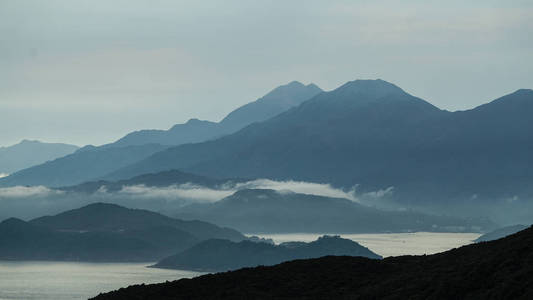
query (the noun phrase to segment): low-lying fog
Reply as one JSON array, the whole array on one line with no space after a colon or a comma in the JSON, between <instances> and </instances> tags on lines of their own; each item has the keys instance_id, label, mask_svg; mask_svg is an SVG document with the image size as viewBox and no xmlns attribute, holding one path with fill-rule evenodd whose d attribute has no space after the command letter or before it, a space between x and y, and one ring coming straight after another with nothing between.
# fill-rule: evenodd
<instances>
[{"instance_id":1,"label":"low-lying fog","mask_svg":"<svg viewBox=\"0 0 533 300\"><path fill-rule=\"evenodd\" d=\"M213 202L218 201L242 189L270 189L279 191L280 193L291 192L317 195L336 198L343 198L366 205L373 206L384 209L400 210L413 209L440 215L453 215L463 217L479 217L488 218L501 225L505 225L521 223L528 224L533 217L533 206L527 201L509 201L505 198L501 201L490 201L491 204L475 203L466 203L451 205L405 206L394 203L394 187L369 193L358 193L356 187L347 190L334 187L330 184L295 181L277 181L266 179L258 179L246 182L223 185L213 188L192 184L183 184L164 187L157 187L141 185L124 186L118 192L108 192L104 186L94 193L68 192L41 186L20 186L0 188L0 220L12 217L20 218L25 220L45 215L56 214L63 211L77 208L95 202L102 202L113 203L132 208L141 208L167 214L187 204Z\"/></svg>"},{"instance_id":2,"label":"low-lying fog","mask_svg":"<svg viewBox=\"0 0 533 300\"><path fill-rule=\"evenodd\" d=\"M168 211L191 203L202 202L214 202L222 199L242 189L270 189L282 192L290 192L319 195L328 197L343 198L358 201L354 188L348 191L332 187L328 184L292 181L276 181L265 179L260 179L241 183L223 185L216 189L192 184L183 184L164 187L156 187L141 185L125 186L117 192L108 192L105 187L100 188L97 192L90 194L63 191L42 186L20 186L0 188L0 219L15 217L27 219L49 214L54 214L65 210L77 208L95 202L105 202L117 204L132 208L142 208L164 213Z\"/></svg>"}]
</instances>

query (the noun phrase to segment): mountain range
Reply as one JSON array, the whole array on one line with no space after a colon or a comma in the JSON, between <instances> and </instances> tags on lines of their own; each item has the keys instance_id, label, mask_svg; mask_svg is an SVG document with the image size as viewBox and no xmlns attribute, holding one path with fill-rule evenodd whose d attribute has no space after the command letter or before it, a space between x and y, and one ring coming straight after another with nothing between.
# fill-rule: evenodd
<instances>
[{"instance_id":1,"label":"mountain range","mask_svg":"<svg viewBox=\"0 0 533 300\"><path fill-rule=\"evenodd\" d=\"M315 86L292 83L277 89L261 99L228 115L229 120L258 110L249 107L265 107L266 103L285 103L274 99L287 99L296 97L292 93L278 91L289 90L303 96L290 105L297 105L265 121L253 123L234 133L202 142L172 146L156 144L135 145L123 147L111 146L78 150L75 154L38 166L23 170L0 180L0 186L35 185L61 186L77 184L90 180L123 180L144 174L175 170L215 178L267 178L277 180L295 180L324 183L346 188L357 186L358 193L365 193L389 189L393 191L393 200L408 205L435 203L486 203L492 201L507 203L511 199L522 199L533 196L533 189L529 183L533 180L533 169L527 167L533 164L533 124L530 117L533 113L533 90L522 89L470 110L451 112L442 110L419 98L412 96L393 84L382 80L354 80L330 92L320 92ZM308 100L303 99L318 92Z\"/></svg>"},{"instance_id":2,"label":"mountain range","mask_svg":"<svg viewBox=\"0 0 533 300\"><path fill-rule=\"evenodd\" d=\"M129 165L160 151L168 147L157 144L144 144L146 145L105 148L86 146L73 153L57 159L19 171L7 177L0 179L0 186L28 185L33 186L41 185L53 187L57 187L78 184L98 177L119 167Z\"/></svg>"},{"instance_id":3,"label":"mountain range","mask_svg":"<svg viewBox=\"0 0 533 300\"><path fill-rule=\"evenodd\" d=\"M533 227L523 231L496 241L477 243L433 255L391 257L379 260L360 257L338 256L329 256L316 259L298 260L267 267L245 268L240 270L157 284L131 286L92 298L98 300L115 299L258 299L529 299L533 298L533 245Z\"/></svg>"},{"instance_id":4,"label":"mountain range","mask_svg":"<svg viewBox=\"0 0 533 300\"><path fill-rule=\"evenodd\" d=\"M74 185L89 181L101 179L105 175L121 168L139 161L170 146L196 142L202 142L234 132L252 123L263 121L295 106L323 91L314 84L306 85L295 81L276 88L261 98L236 109L218 123L193 119L184 124L178 124L166 131L160 130L144 130L131 133L113 143L98 147L86 146L72 154L46 163L22 170L0 180L0 186L31 185L40 185L55 187Z\"/></svg>"},{"instance_id":5,"label":"mountain range","mask_svg":"<svg viewBox=\"0 0 533 300\"><path fill-rule=\"evenodd\" d=\"M107 147L116 146L120 146L141 145L149 143L153 143L165 145L178 145L182 144L203 142L235 132L255 122L262 122L300 104L323 91L319 87L314 84L305 85L297 81L293 81L285 85L279 86L255 101L242 106L229 113L224 119L217 123L195 119L191 119L187 122L183 124L177 124L168 130L144 130L133 132L111 144L106 145Z\"/></svg>"},{"instance_id":6,"label":"mountain range","mask_svg":"<svg viewBox=\"0 0 533 300\"><path fill-rule=\"evenodd\" d=\"M107 179L122 179L141 174L173 169L214 177L267 178L278 180L286 179L328 183L344 187L357 186L360 193L393 188L395 197L405 202L420 203L431 201L453 201L469 199L503 199L532 195L533 169L528 167L533 164L533 127L533 90L520 90L468 111L449 112L438 108L419 98L412 96L393 84L380 80L355 80L329 92L323 92L297 106L266 121L253 124L237 132L215 140L172 147L109 174Z\"/></svg>"},{"instance_id":7,"label":"mountain range","mask_svg":"<svg viewBox=\"0 0 533 300\"><path fill-rule=\"evenodd\" d=\"M17 144L7 147L0 147L0 174L10 174L32 166L41 164L46 162L72 153L78 149L78 146L59 143L47 143L31 140L24 140Z\"/></svg>"},{"instance_id":8,"label":"mountain range","mask_svg":"<svg viewBox=\"0 0 533 300\"><path fill-rule=\"evenodd\" d=\"M290 192L261 189L243 189L219 201L211 203L197 203L179 208L173 212L167 212L181 219L198 219L233 228L246 233L292 233L296 232L319 233L364 233L425 231L436 232L477 232L493 229L494 225L490 222L483 220L464 219L455 217L431 215L413 211L387 211L359 204L351 200Z\"/></svg>"},{"instance_id":9,"label":"mountain range","mask_svg":"<svg viewBox=\"0 0 533 300\"><path fill-rule=\"evenodd\" d=\"M54 216L47 216L34 219L27 222L19 219L11 218L0 222L0 259L7 260L112 261L151 261L158 260L186 249L203 240L215 238L240 241L246 238L237 231L227 228L222 228L206 222L196 221L186 221L170 218L147 210L129 209L117 205L101 203L95 203L81 208L64 212Z\"/></svg>"}]
</instances>

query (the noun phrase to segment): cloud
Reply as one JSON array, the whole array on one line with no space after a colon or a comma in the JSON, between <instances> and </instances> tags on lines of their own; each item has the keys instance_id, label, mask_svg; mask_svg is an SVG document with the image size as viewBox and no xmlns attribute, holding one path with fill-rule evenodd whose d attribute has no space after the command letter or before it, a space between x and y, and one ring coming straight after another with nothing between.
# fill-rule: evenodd
<instances>
[{"instance_id":1,"label":"cloud","mask_svg":"<svg viewBox=\"0 0 533 300\"><path fill-rule=\"evenodd\" d=\"M387 197L392 195L394 191L394 187L388 187L388 188L375 191L371 192L364 193L363 196L369 197L372 198L380 198Z\"/></svg>"},{"instance_id":2,"label":"cloud","mask_svg":"<svg viewBox=\"0 0 533 300\"><path fill-rule=\"evenodd\" d=\"M348 191L332 187L330 184L325 184L290 180L288 181L277 181L266 179L257 179L249 182L241 183L236 185L236 190L245 189L270 189L280 191L291 191L297 193L309 194L337 198L345 198L354 201L358 201L355 195L355 188Z\"/></svg>"},{"instance_id":3,"label":"cloud","mask_svg":"<svg viewBox=\"0 0 533 300\"><path fill-rule=\"evenodd\" d=\"M35 186L31 187L21 186L10 187L0 188L0 198L14 198L37 197L45 197L64 194L64 192L56 190L53 190L43 186Z\"/></svg>"},{"instance_id":4,"label":"cloud","mask_svg":"<svg viewBox=\"0 0 533 300\"><path fill-rule=\"evenodd\" d=\"M235 184L224 184L215 189L189 183L164 187L158 187L139 185L123 186L121 190L115 193L109 193L104 186L96 193L103 197L129 197L137 199L162 199L171 201L176 200L195 202L215 202L227 197L240 190L247 189L270 189L282 192L292 192L338 198L345 198L354 201L358 201L354 189L347 191L333 187L329 184L316 183L299 181L277 181L266 179L259 179Z\"/></svg>"},{"instance_id":5,"label":"cloud","mask_svg":"<svg viewBox=\"0 0 533 300\"><path fill-rule=\"evenodd\" d=\"M149 187L142 185L124 186L117 194L140 198L154 199L155 198L171 200L191 200L201 202L212 202L217 201L234 193L236 191L229 189L213 189L191 184L184 184L180 185L174 185L166 187Z\"/></svg>"}]
</instances>

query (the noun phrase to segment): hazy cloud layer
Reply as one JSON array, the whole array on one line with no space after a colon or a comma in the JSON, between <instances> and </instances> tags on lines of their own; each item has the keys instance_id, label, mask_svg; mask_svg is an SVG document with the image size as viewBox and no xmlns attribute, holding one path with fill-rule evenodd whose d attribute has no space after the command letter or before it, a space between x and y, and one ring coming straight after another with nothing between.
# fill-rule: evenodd
<instances>
[{"instance_id":1,"label":"hazy cloud layer","mask_svg":"<svg viewBox=\"0 0 533 300\"><path fill-rule=\"evenodd\" d=\"M234 193L234 190L218 190L195 185L189 184L185 184L181 185L174 185L166 187L148 187L143 185L127 186L123 187L118 193L118 194L131 197L152 199L156 198L170 200L186 200L198 202L212 202L217 201Z\"/></svg>"},{"instance_id":2,"label":"hazy cloud layer","mask_svg":"<svg viewBox=\"0 0 533 300\"><path fill-rule=\"evenodd\" d=\"M56 190L53 190L43 186L34 186L30 187L22 186L16 186L14 187L8 187L0 188L0 198L17 198L40 197L44 197L64 194L64 192Z\"/></svg>"},{"instance_id":3,"label":"hazy cloud layer","mask_svg":"<svg viewBox=\"0 0 533 300\"><path fill-rule=\"evenodd\" d=\"M217 189L191 184L174 185L165 187L152 187L143 185L125 186L117 192L108 192L105 186L92 194L59 191L40 186L32 187L18 186L14 187L0 188L0 220L11 216L26 218L30 218L48 214L54 214L69 209L77 208L90 203L99 202L114 203L128 207L148 209L168 214L185 205L193 203L202 203L218 201L242 189L272 189L281 192L293 192L349 199L353 201L357 201L355 190L345 191L335 188L328 184L324 184L295 181L276 181L264 179L260 179L243 183L222 185Z\"/></svg>"},{"instance_id":4,"label":"hazy cloud layer","mask_svg":"<svg viewBox=\"0 0 533 300\"><path fill-rule=\"evenodd\" d=\"M192 184L173 185L166 187L148 187L144 185L124 186L117 194L122 196L126 196L138 198L174 200L200 202L212 202L220 200L242 189L270 189L282 192L291 192L318 195L322 196L340 198L345 198L356 202L355 189L348 191L332 187L330 184L324 184L296 181L277 181L265 179L259 179L242 183L222 185L218 190ZM99 192L107 193L108 192L104 189Z\"/></svg>"},{"instance_id":5,"label":"hazy cloud layer","mask_svg":"<svg viewBox=\"0 0 533 300\"><path fill-rule=\"evenodd\" d=\"M326 196L347 198L361 203L384 208L403 209L396 204L388 203L390 196L395 192L393 188L362 194L358 194L356 188L346 192L326 184L291 181L276 181L261 179L238 184L224 186L219 189L213 189L189 184L177 185L159 188L140 185L132 186L127 186L117 192L109 192L104 188L92 194L65 192L55 190L40 186L32 187L18 186L14 187L0 188L0 221L10 217L29 219L45 215L53 215L66 210L78 208L91 203L100 202L113 203L127 207L146 209L170 215L185 205L197 202L214 202L230 195L240 189L253 188L262 188L278 190L283 193L288 191ZM480 210L479 205L474 205L465 200L465 208L456 208L446 213L458 213L465 216L471 215L489 217L503 224L522 222L531 219L533 210L530 203L516 197L497 201L491 201L491 205L485 206ZM427 212L439 214L445 213L442 207L436 207L433 211L429 208L424 208Z\"/></svg>"},{"instance_id":6,"label":"hazy cloud layer","mask_svg":"<svg viewBox=\"0 0 533 300\"><path fill-rule=\"evenodd\" d=\"M275 181L267 179L257 179L259 180L250 181L245 183L237 184L235 189L271 189L279 191L291 191L297 193L309 194L337 198L345 198L353 201L357 201L355 194L355 189L348 191L332 187L330 184L324 184L307 182L297 181Z\"/></svg>"}]
</instances>

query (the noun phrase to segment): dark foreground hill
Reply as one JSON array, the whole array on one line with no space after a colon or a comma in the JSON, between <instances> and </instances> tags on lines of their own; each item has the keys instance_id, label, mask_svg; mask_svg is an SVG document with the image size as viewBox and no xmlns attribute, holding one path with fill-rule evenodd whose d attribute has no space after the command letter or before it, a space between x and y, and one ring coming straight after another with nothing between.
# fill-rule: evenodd
<instances>
[{"instance_id":1,"label":"dark foreground hill","mask_svg":"<svg viewBox=\"0 0 533 300\"><path fill-rule=\"evenodd\" d=\"M406 232L410 231L475 232L493 229L493 223L477 219L469 220L455 217L431 215L413 211L386 211L363 205L347 199L329 197L264 189L246 189L237 192L219 201L212 203L196 203L181 208L173 215L182 219L198 219L233 228L248 233L285 233L289 232L332 233Z\"/></svg>"},{"instance_id":2,"label":"dark foreground hill","mask_svg":"<svg viewBox=\"0 0 533 300\"><path fill-rule=\"evenodd\" d=\"M44 260L89 261L156 261L170 255L188 248L201 241L214 238L229 239L238 242L246 237L234 230L199 221L184 221L167 217L159 214L144 210L130 209L111 204L97 203L56 215L43 217L26 222L22 220L11 218L0 223L0 259L7 260Z\"/></svg>"},{"instance_id":3,"label":"dark foreground hill","mask_svg":"<svg viewBox=\"0 0 533 300\"><path fill-rule=\"evenodd\" d=\"M138 285L101 295L93 299L149 299L153 300L166 299L533 299L533 227L500 240L469 245L438 254L426 256L404 256L375 260L358 257L325 257L317 259L293 261L269 267L249 268L231 272L206 275L196 278L151 285Z\"/></svg>"},{"instance_id":4,"label":"dark foreground hill","mask_svg":"<svg viewBox=\"0 0 533 300\"><path fill-rule=\"evenodd\" d=\"M217 239L213 239L202 242L180 253L164 259L157 263L154 267L187 270L214 271L222 271L233 270L245 267L253 267L261 265L274 265L286 261L297 259L301 259L316 258L329 255L336 255L359 256L377 259L382 257L353 241L335 236L324 236L310 243L298 242L284 243L280 245L274 245L267 243L260 242L242 241L237 243L226 240Z\"/></svg>"}]
</instances>

